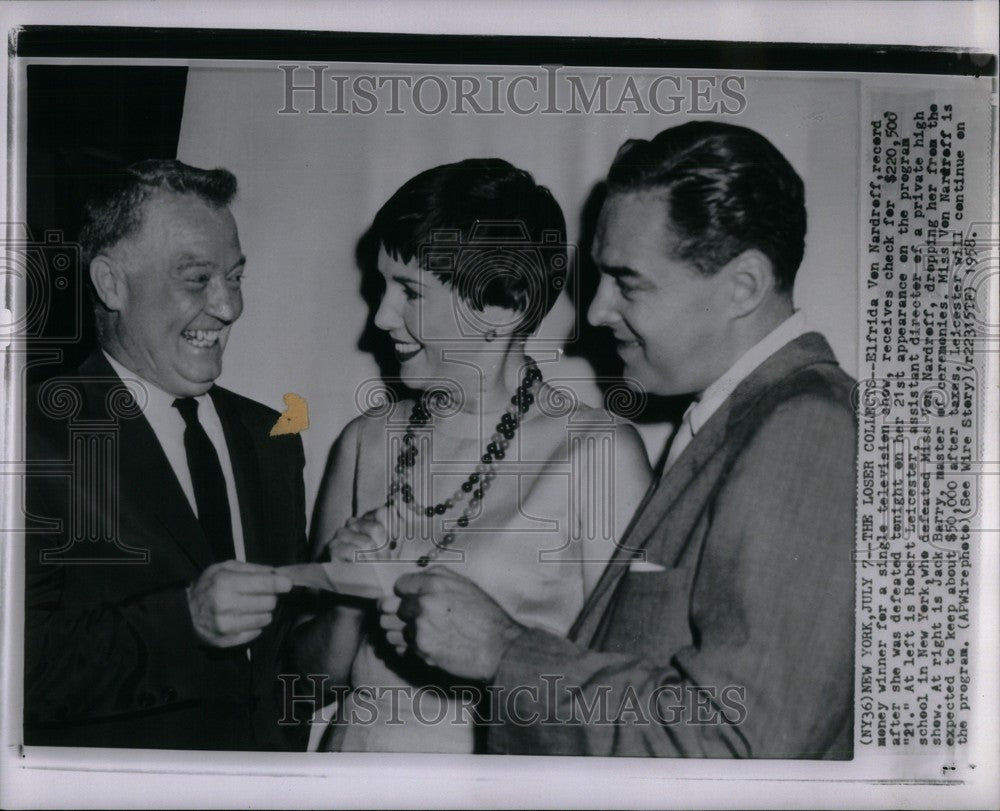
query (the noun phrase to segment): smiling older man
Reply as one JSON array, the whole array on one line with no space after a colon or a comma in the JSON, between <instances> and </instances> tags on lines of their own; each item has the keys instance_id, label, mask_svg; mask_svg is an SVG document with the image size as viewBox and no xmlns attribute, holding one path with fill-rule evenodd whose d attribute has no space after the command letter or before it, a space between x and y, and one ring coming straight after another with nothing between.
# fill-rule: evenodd
<instances>
[{"instance_id":1,"label":"smiling older man","mask_svg":"<svg viewBox=\"0 0 1000 811\"><path fill-rule=\"evenodd\" d=\"M210 749L288 748L278 723L277 656L284 622L275 621L279 595L292 586L272 568L295 561L305 544L302 443L296 435L268 437L278 412L215 385L231 328L243 310L241 283L245 262L230 207L237 180L227 170L201 170L176 161L145 161L131 167L91 201L80 239L90 273L100 348L75 373L27 393L28 458L51 461L80 458L80 426L111 427L113 452L97 467L78 466L74 477L40 476L28 481L28 513L57 523L27 533L25 740L30 744ZM54 406L52 383L75 397L75 414ZM122 406L123 385L133 392L142 414Z\"/></svg>"}]
</instances>

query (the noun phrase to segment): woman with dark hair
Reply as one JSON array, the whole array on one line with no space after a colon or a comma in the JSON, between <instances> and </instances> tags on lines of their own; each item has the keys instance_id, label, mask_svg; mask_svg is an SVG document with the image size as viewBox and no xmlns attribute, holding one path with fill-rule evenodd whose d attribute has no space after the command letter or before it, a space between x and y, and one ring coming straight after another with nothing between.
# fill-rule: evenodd
<instances>
[{"instance_id":1,"label":"woman with dark hair","mask_svg":"<svg viewBox=\"0 0 1000 811\"><path fill-rule=\"evenodd\" d=\"M521 623L566 634L650 481L646 453L634 428L604 412L575 403L566 409L567 390L546 385L545 368L528 357L524 347L564 285L568 262L564 218L553 196L527 173L499 159L481 159L440 166L417 175L398 190L376 215L371 234L378 249L377 268L385 286L374 324L392 338L403 383L417 395L364 414L348 424L334 446L313 521L315 553L345 567L371 565L357 560L366 554L393 561L393 573L433 566L451 567L475 582ZM447 674L387 645L374 606L343 600L298 628L294 651L303 673L324 675L339 700L335 725L322 748L343 751L475 752L475 686L454 684Z\"/></svg>"}]
</instances>

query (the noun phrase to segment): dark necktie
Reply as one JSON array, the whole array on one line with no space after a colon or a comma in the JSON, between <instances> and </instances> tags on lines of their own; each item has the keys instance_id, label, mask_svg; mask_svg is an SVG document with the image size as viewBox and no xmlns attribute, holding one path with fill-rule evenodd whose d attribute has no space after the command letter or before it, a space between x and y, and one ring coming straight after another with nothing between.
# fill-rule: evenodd
<instances>
[{"instance_id":1,"label":"dark necktie","mask_svg":"<svg viewBox=\"0 0 1000 811\"><path fill-rule=\"evenodd\" d=\"M199 522L204 531L217 562L235 558L231 519L226 484L217 452L198 418L198 400L189 397L176 399L173 403L185 421L184 444L190 473L192 479Z\"/></svg>"}]
</instances>

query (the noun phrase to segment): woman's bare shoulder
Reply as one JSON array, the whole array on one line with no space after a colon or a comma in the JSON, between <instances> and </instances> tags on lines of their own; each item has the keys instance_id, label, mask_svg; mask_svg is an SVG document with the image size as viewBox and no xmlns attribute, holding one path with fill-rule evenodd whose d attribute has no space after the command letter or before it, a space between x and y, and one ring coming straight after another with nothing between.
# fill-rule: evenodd
<instances>
[{"instance_id":1,"label":"woman's bare shoulder","mask_svg":"<svg viewBox=\"0 0 1000 811\"><path fill-rule=\"evenodd\" d=\"M617 427L634 430L631 422L602 405L592 405L571 388L559 383L553 385L545 382L535 396L535 412L534 416L540 425L544 425L549 430L569 428L585 432L589 430L599 431Z\"/></svg>"},{"instance_id":2,"label":"woman's bare shoulder","mask_svg":"<svg viewBox=\"0 0 1000 811\"><path fill-rule=\"evenodd\" d=\"M341 438L349 437L360 446L365 446L374 441L384 441L387 433L393 430L405 430L414 401L409 398L399 400L388 400L376 406L371 407L351 420L341 433Z\"/></svg>"},{"instance_id":3,"label":"woman's bare shoulder","mask_svg":"<svg viewBox=\"0 0 1000 811\"><path fill-rule=\"evenodd\" d=\"M639 433L630 421L601 407L596 407L558 393L547 395L543 390L538 398L541 402L533 415L523 423L523 445L534 449L532 456L540 455L564 457L581 447L580 438L614 436L617 455L645 457L644 447Z\"/></svg>"}]
</instances>

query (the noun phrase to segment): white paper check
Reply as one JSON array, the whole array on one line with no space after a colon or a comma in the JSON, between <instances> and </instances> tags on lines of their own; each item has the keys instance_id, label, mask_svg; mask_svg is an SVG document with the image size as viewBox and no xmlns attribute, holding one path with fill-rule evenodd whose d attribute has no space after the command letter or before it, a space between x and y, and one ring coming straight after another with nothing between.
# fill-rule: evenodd
<instances>
[{"instance_id":1,"label":"white paper check","mask_svg":"<svg viewBox=\"0 0 1000 811\"><path fill-rule=\"evenodd\" d=\"M324 563L297 564L277 568L277 572L289 578L295 586L314 588L366 599L378 599L393 594L392 587L398 577L407 571L413 571L413 563L397 561L374 561L349 564L328 562Z\"/></svg>"}]
</instances>

